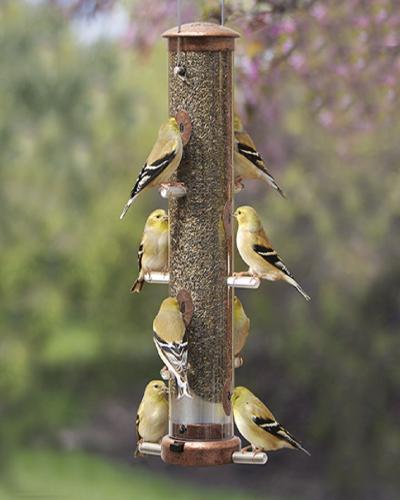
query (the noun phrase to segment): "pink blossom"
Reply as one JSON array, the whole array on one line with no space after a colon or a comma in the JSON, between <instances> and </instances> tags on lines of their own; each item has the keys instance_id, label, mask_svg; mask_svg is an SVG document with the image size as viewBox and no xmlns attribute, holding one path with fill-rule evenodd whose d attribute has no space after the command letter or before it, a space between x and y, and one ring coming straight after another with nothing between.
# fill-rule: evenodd
<instances>
[{"instance_id":1,"label":"pink blossom","mask_svg":"<svg viewBox=\"0 0 400 500\"><path fill-rule=\"evenodd\" d=\"M395 87L397 84L397 80L395 76L391 74L392 75L386 74L383 79L383 83L389 87Z\"/></svg>"},{"instance_id":2,"label":"pink blossom","mask_svg":"<svg viewBox=\"0 0 400 500\"><path fill-rule=\"evenodd\" d=\"M331 125L333 121L333 117L332 112L326 109L322 109L319 114L319 120L322 125L327 127Z\"/></svg>"},{"instance_id":3,"label":"pink blossom","mask_svg":"<svg viewBox=\"0 0 400 500\"><path fill-rule=\"evenodd\" d=\"M355 68L358 70L362 70L365 67L366 63L365 58L364 60L361 56L360 58L358 58L355 64Z\"/></svg>"},{"instance_id":4,"label":"pink blossom","mask_svg":"<svg viewBox=\"0 0 400 500\"><path fill-rule=\"evenodd\" d=\"M248 58L248 57L243 56L240 60L240 65L242 70L250 80L256 81L258 79L259 75L259 64L257 60Z\"/></svg>"},{"instance_id":5,"label":"pink blossom","mask_svg":"<svg viewBox=\"0 0 400 500\"><path fill-rule=\"evenodd\" d=\"M311 15L316 19L319 21L323 21L326 17L327 13L326 7L324 6L320 3L316 3L312 8L311 11Z\"/></svg>"},{"instance_id":6,"label":"pink blossom","mask_svg":"<svg viewBox=\"0 0 400 500\"><path fill-rule=\"evenodd\" d=\"M295 32L296 28L296 24L294 20L291 18L287 17L283 19L281 23L281 32L284 34L291 34Z\"/></svg>"},{"instance_id":7,"label":"pink blossom","mask_svg":"<svg viewBox=\"0 0 400 500\"><path fill-rule=\"evenodd\" d=\"M348 69L346 65L344 64L339 64L335 66L334 70L337 75L341 77L347 77L348 75Z\"/></svg>"},{"instance_id":8,"label":"pink blossom","mask_svg":"<svg viewBox=\"0 0 400 500\"><path fill-rule=\"evenodd\" d=\"M297 51L290 56L290 63L295 70L297 71L301 71L305 66L306 61L304 56L300 53Z\"/></svg>"},{"instance_id":9,"label":"pink blossom","mask_svg":"<svg viewBox=\"0 0 400 500\"><path fill-rule=\"evenodd\" d=\"M384 8L380 9L378 13L376 14L375 18L378 23L380 23L384 21L387 17L387 12Z\"/></svg>"},{"instance_id":10,"label":"pink blossom","mask_svg":"<svg viewBox=\"0 0 400 500\"><path fill-rule=\"evenodd\" d=\"M388 34L385 39L384 42L384 46L389 48L392 47L397 47L399 44L399 39L396 34L392 32L393 33Z\"/></svg>"},{"instance_id":11,"label":"pink blossom","mask_svg":"<svg viewBox=\"0 0 400 500\"><path fill-rule=\"evenodd\" d=\"M360 28L365 29L369 26L370 20L368 16L364 15L363 15L355 18L354 23L354 25Z\"/></svg>"},{"instance_id":12,"label":"pink blossom","mask_svg":"<svg viewBox=\"0 0 400 500\"><path fill-rule=\"evenodd\" d=\"M285 53L290 52L294 45L294 43L292 39L289 39L285 41L282 47L282 51Z\"/></svg>"}]
</instances>

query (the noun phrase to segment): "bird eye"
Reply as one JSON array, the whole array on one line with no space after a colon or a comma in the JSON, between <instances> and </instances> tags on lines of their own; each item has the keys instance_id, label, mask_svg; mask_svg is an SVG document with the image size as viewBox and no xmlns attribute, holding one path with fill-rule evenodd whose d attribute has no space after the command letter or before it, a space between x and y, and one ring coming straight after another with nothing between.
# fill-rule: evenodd
<instances>
[{"instance_id":1,"label":"bird eye","mask_svg":"<svg viewBox=\"0 0 400 500\"><path fill-rule=\"evenodd\" d=\"M241 215L242 212L240 211L238 211L238 215Z\"/></svg>"},{"instance_id":2,"label":"bird eye","mask_svg":"<svg viewBox=\"0 0 400 500\"><path fill-rule=\"evenodd\" d=\"M156 384L155 383L154 388L158 388L159 386L160 385Z\"/></svg>"}]
</instances>

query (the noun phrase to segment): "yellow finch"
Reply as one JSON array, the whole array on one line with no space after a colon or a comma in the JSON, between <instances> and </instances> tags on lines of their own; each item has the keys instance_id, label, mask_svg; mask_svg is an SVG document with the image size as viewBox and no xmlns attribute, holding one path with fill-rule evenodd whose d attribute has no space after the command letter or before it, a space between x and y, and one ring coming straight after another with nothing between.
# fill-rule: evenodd
<instances>
[{"instance_id":1,"label":"yellow finch","mask_svg":"<svg viewBox=\"0 0 400 500\"><path fill-rule=\"evenodd\" d=\"M239 358L239 355L245 344L249 333L250 324L250 320L247 316L240 301L237 296L234 296L233 311L233 350L235 358ZM237 364L240 366L241 361Z\"/></svg>"},{"instance_id":2,"label":"yellow finch","mask_svg":"<svg viewBox=\"0 0 400 500\"><path fill-rule=\"evenodd\" d=\"M238 228L236 241L238 250L243 260L249 267L249 272L254 275L271 281L283 280L296 288L304 297L308 301L310 298L295 280L274 249L265 232L257 212L251 206L241 206L235 211L234 215L238 222Z\"/></svg>"},{"instance_id":3,"label":"yellow finch","mask_svg":"<svg viewBox=\"0 0 400 500\"><path fill-rule=\"evenodd\" d=\"M178 391L178 399L185 395L191 397L189 390L187 378L187 366L188 344L185 325L179 305L178 300L174 297L169 297L162 302L158 313L153 322L153 329L154 333L153 338L160 357L176 380Z\"/></svg>"},{"instance_id":4,"label":"yellow finch","mask_svg":"<svg viewBox=\"0 0 400 500\"><path fill-rule=\"evenodd\" d=\"M300 450L310 455L292 435L283 427L278 423L271 412L251 391L244 387L235 387L232 397L233 410L235 423L239 431L250 444L254 451L271 451L283 448L290 448Z\"/></svg>"},{"instance_id":5,"label":"yellow finch","mask_svg":"<svg viewBox=\"0 0 400 500\"><path fill-rule=\"evenodd\" d=\"M278 191L284 198L286 196L278 185L274 178L267 169L261 155L257 152L256 147L252 139L243 127L242 123L238 115L235 114L234 119L234 158L235 184L240 185L242 179L247 179L262 180Z\"/></svg>"},{"instance_id":6,"label":"yellow finch","mask_svg":"<svg viewBox=\"0 0 400 500\"><path fill-rule=\"evenodd\" d=\"M137 443L136 454L138 454L138 446L140 442L144 441L146 442L157 443L161 441L162 437L168 433L168 418L169 412L168 389L162 380L151 380L147 385L137 413L136 423Z\"/></svg>"},{"instance_id":7,"label":"yellow finch","mask_svg":"<svg viewBox=\"0 0 400 500\"><path fill-rule=\"evenodd\" d=\"M139 276L133 284L131 290L134 293L139 293L143 287L145 274L153 271L166 272L168 268L168 216L164 209L157 209L150 214L146 221L143 234L138 253L138 260Z\"/></svg>"},{"instance_id":8,"label":"yellow finch","mask_svg":"<svg viewBox=\"0 0 400 500\"><path fill-rule=\"evenodd\" d=\"M175 118L170 118L167 122L160 127L157 140L130 193L130 197L121 214L120 219L124 217L129 208L139 194L147 190L152 187L158 187L169 179L179 165L182 157L183 147L178 124Z\"/></svg>"}]
</instances>

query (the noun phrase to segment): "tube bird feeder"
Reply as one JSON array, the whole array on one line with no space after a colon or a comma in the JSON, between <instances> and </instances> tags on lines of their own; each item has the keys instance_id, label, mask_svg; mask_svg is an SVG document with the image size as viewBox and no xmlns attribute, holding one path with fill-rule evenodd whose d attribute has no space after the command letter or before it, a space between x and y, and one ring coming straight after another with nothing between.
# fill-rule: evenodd
<instances>
[{"instance_id":1,"label":"tube bird feeder","mask_svg":"<svg viewBox=\"0 0 400 500\"><path fill-rule=\"evenodd\" d=\"M233 184L233 56L235 39L240 35L226 27L208 23L192 23L168 31L162 35L168 39L169 61L169 113L180 122L184 141L186 132L191 134L174 180L184 184L187 194L181 198L169 197L170 242L169 283L171 296L177 296L183 306L188 323L188 376L192 397L177 398L173 380L170 380L170 411L169 434L161 442L161 457L166 463L199 466L232 463L234 453L240 450L240 439L234 436L233 419L230 399L233 388L232 317L233 292L227 281L233 270L233 240L231 223Z\"/></svg>"}]
</instances>

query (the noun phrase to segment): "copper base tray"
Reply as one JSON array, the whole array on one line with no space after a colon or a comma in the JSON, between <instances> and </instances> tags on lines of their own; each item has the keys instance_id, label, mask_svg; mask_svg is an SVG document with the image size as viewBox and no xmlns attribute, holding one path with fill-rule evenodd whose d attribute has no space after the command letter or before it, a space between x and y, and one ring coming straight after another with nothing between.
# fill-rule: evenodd
<instances>
[{"instance_id":1,"label":"copper base tray","mask_svg":"<svg viewBox=\"0 0 400 500\"><path fill-rule=\"evenodd\" d=\"M161 446L161 457L163 461L169 464L185 466L212 466L232 463L232 454L241 449L241 440L236 436L230 439L217 441L183 441L166 436L162 439Z\"/></svg>"}]
</instances>

